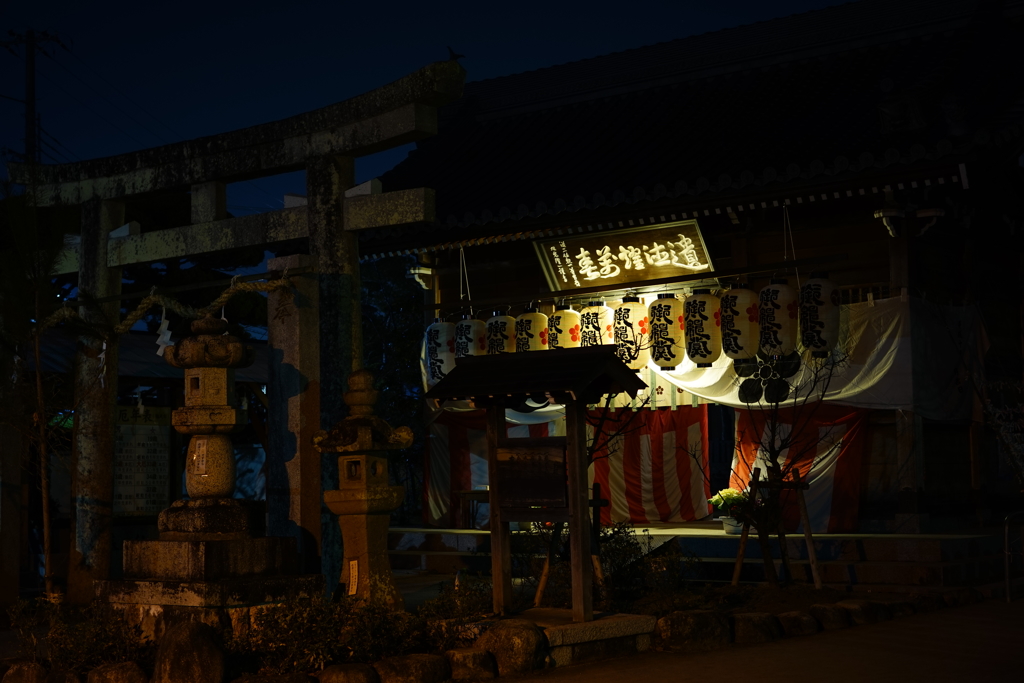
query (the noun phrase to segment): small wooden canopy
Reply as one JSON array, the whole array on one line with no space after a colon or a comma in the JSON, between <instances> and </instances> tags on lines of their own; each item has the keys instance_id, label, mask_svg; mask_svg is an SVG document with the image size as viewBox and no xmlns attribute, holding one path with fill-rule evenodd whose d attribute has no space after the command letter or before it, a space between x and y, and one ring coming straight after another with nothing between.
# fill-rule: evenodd
<instances>
[{"instance_id":1,"label":"small wooden canopy","mask_svg":"<svg viewBox=\"0 0 1024 683\"><path fill-rule=\"evenodd\" d=\"M429 399L473 399L479 405L487 406L490 488L491 561L495 613L505 614L512 607L510 521L532 521L537 519L556 519L553 515L565 515L564 503L558 511L527 505L530 510L504 506L509 502L500 492L506 485L516 484L521 492L526 480L532 476L528 470L527 461L537 468L537 481L526 481L525 487L535 483L539 489L551 478L543 476L551 460L565 470L572 581L572 619L578 623L593 620L586 405L597 403L603 395L625 392L634 397L646 384L616 355L613 345L460 358L454 369L425 394ZM528 396L537 401L551 400L565 406L566 436L545 439L514 439L506 436L505 406L519 404ZM501 481L511 475L517 482ZM526 457L517 464L516 457Z\"/></svg>"},{"instance_id":2,"label":"small wooden canopy","mask_svg":"<svg viewBox=\"0 0 1024 683\"><path fill-rule=\"evenodd\" d=\"M461 358L456 361L456 367L425 394L426 398L443 399L474 399L484 403L487 398L512 397L520 400L530 396L540 397L548 394L558 403L577 401L585 403L597 403L602 395L625 392L632 397L647 386L615 353L615 347L608 345L572 349L554 349L542 352L514 353Z\"/></svg>"}]
</instances>

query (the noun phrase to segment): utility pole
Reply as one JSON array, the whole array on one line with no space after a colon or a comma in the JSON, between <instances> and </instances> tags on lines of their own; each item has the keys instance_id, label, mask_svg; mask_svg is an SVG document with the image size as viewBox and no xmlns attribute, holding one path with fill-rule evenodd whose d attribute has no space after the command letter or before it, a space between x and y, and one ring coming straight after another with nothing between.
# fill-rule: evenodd
<instances>
[{"instance_id":1,"label":"utility pole","mask_svg":"<svg viewBox=\"0 0 1024 683\"><path fill-rule=\"evenodd\" d=\"M57 36L45 31L38 33L29 28L24 33L8 32L12 40L0 41L0 46L7 48L11 53L17 55L14 46L24 45L26 49L25 60L26 69L25 76L25 141L24 162L30 164L40 163L38 139L38 119L36 111L36 49L42 49L42 44L53 43L64 46Z\"/></svg>"}]
</instances>

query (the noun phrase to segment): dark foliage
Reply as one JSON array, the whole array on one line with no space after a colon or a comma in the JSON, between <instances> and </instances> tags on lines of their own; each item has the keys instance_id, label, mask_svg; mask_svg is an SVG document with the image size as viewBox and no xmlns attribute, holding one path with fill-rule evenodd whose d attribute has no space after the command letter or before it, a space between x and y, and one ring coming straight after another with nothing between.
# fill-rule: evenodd
<instances>
[{"instance_id":1,"label":"dark foliage","mask_svg":"<svg viewBox=\"0 0 1024 683\"><path fill-rule=\"evenodd\" d=\"M41 598L31 601L18 601L7 610L13 627L17 630L23 655L37 661L45 662L50 669L73 672L81 674L103 664L131 661L138 663L145 669L151 669L155 653L154 644L144 639L140 630L128 624L121 614L105 603L97 602L85 607L66 605L58 601Z\"/></svg>"}]
</instances>

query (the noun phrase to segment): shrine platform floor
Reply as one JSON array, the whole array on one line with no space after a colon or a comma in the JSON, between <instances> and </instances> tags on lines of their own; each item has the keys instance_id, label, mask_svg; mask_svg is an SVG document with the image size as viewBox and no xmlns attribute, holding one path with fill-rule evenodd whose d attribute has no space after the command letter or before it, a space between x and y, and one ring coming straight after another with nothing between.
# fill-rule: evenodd
<instances>
[{"instance_id":1,"label":"shrine platform floor","mask_svg":"<svg viewBox=\"0 0 1024 683\"><path fill-rule=\"evenodd\" d=\"M832 587L851 590L855 587L877 591L894 590L946 590L956 586L989 584L1002 577L1002 530L989 527L962 533L847 533L813 535L815 554L823 582ZM434 595L439 582L460 570L474 573L490 571L490 538L487 529L392 528L389 532L389 552L394 569L419 571L435 578L407 579L435 584ZM720 521L708 520L679 524L666 523L637 525L633 528L642 544L647 537L651 551L666 543L676 543L689 556L699 559L694 579L715 584L730 580L741 537L725 533ZM795 573L810 575L810 559L803 533L793 533L786 536L786 553ZM753 535L748 543L741 582L758 583L763 582L763 559ZM769 543L774 561L781 563L782 549L777 538L772 536Z\"/></svg>"},{"instance_id":2,"label":"shrine platform floor","mask_svg":"<svg viewBox=\"0 0 1024 683\"><path fill-rule=\"evenodd\" d=\"M642 525L634 525L634 531L640 534L646 532L653 536L729 539L739 540L739 535L726 534L719 520L703 521L676 523L650 523ZM892 533L886 532L864 533L814 533L814 540L860 540L871 539L894 540L944 540L982 538L991 536L996 531L987 529L972 533ZM427 527L393 527L389 529L389 534L419 534L463 536L487 536L490 532L486 529L450 529ZM789 537L803 539L802 532L789 534Z\"/></svg>"}]
</instances>

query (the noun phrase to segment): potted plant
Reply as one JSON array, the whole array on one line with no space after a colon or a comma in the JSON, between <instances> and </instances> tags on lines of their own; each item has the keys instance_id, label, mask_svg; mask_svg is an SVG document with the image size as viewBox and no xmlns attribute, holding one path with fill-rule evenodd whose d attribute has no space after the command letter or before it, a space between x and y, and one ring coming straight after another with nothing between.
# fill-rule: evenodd
<instances>
[{"instance_id":1,"label":"potted plant","mask_svg":"<svg viewBox=\"0 0 1024 683\"><path fill-rule=\"evenodd\" d=\"M740 534L742 529L742 521L744 507L748 500L747 492L732 488L728 488L720 491L708 501L719 512L725 533L730 534Z\"/></svg>"}]
</instances>

